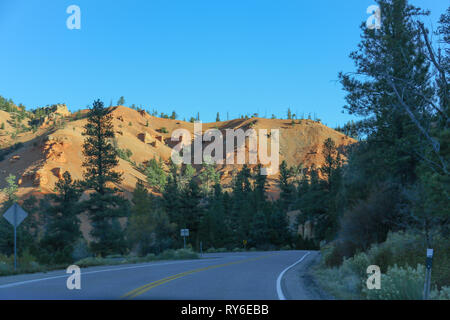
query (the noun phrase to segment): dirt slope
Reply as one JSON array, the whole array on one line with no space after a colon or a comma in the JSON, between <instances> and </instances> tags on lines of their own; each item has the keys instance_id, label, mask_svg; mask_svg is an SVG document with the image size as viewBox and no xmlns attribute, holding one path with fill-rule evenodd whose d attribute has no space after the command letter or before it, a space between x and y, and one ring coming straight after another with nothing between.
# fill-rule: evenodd
<instances>
[{"instance_id":1,"label":"dirt slope","mask_svg":"<svg viewBox=\"0 0 450 320\"><path fill-rule=\"evenodd\" d=\"M86 119L74 120L74 116L66 114L67 120L65 127L57 129L47 124L42 125L35 133L29 132L21 134L13 141L25 143L23 147L7 155L4 160L0 162L0 189L5 186L5 179L10 173L16 175L19 181L19 197L24 197L31 194L39 195L53 191L54 185L58 178L66 170L70 172L75 179L81 179L83 170L81 165L83 160L82 151L83 138L82 134ZM216 128L225 133L225 129L259 129L280 129L280 162L285 159L289 165L297 165L302 163L305 168L313 164L319 167L323 164L322 147L323 141L330 136L338 146L345 146L351 144L354 140L320 123L309 120L296 120L296 124L292 124L291 120L252 118L209 123L203 123L203 130ZM194 124L178 120L164 119L152 116L143 111L139 112L123 106L111 107L116 135L116 145L122 149L130 149L132 153L131 160L138 165L156 157L168 161L171 155L171 147L177 143L170 140L172 130L183 128L191 132L193 137ZM145 181L145 176L136 169L130 162L121 159L117 170L123 173L124 180L119 187L128 195L133 189L138 179ZM226 186L231 180L231 174L233 169L239 165L218 165L218 169L222 174L222 181ZM5 122L5 132L12 131L8 123L9 116L6 112L0 111L0 123ZM3 133L0 138L3 147L13 143L12 137ZM276 195L276 186L275 181L277 175L269 176L270 192Z\"/></svg>"}]
</instances>

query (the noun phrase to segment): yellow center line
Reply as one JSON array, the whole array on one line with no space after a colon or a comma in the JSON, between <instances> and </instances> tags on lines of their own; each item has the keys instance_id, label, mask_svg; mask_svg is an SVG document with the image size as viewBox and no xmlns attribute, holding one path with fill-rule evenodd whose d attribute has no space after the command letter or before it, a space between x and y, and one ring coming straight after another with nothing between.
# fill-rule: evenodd
<instances>
[{"instance_id":1,"label":"yellow center line","mask_svg":"<svg viewBox=\"0 0 450 320\"><path fill-rule=\"evenodd\" d=\"M269 257L270 255L277 254L275 253L271 254L260 257L247 259L239 261L230 262L228 263L216 265L195 269L181 273L177 274L161 279L147 284L137 288L123 295L120 299L133 299L138 296L148 291L153 288L166 283L185 276L191 274L207 270L238 264L257 260Z\"/></svg>"}]
</instances>

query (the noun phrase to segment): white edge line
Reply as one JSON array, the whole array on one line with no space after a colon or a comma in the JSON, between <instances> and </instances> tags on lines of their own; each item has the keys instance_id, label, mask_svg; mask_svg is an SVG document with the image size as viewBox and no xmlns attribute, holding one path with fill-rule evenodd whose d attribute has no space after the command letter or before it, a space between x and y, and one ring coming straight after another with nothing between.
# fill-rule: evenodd
<instances>
[{"instance_id":1,"label":"white edge line","mask_svg":"<svg viewBox=\"0 0 450 320\"><path fill-rule=\"evenodd\" d=\"M121 267L106 269L92 271L82 272L82 275L99 273L104 272L117 271L129 269L134 269L146 267L152 267L164 265L178 264L190 262L198 262L202 260L200 259L198 260L189 260L173 262L161 263L155 263L133 266L125 267L119 268ZM63 275L51 277L42 278L23 281L19 282L15 282L2 285L0 285L0 289L13 287L31 283L49 280L63 278L70 276L68 273L67 275ZM204 261L209 261L205 259Z\"/></svg>"},{"instance_id":2,"label":"white edge line","mask_svg":"<svg viewBox=\"0 0 450 320\"><path fill-rule=\"evenodd\" d=\"M297 261L293 264L284 269L279 275L277 279L276 287L279 300L286 300L286 298L283 293L281 285L282 278L285 273L290 269L296 265L304 260L310 253L311 252L307 252L306 254L302 256L302 258Z\"/></svg>"}]
</instances>

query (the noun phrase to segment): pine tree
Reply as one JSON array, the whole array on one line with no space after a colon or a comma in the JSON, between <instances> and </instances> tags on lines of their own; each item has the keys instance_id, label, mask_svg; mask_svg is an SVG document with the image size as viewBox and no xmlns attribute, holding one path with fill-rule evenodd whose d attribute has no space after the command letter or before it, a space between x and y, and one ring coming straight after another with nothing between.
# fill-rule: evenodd
<instances>
[{"instance_id":1,"label":"pine tree","mask_svg":"<svg viewBox=\"0 0 450 320\"><path fill-rule=\"evenodd\" d=\"M165 187L166 187L167 181L167 175L164 170L163 168L163 164L161 158L158 162L155 158L152 158L147 164L147 166L145 170L145 174L147 178L147 181L151 187L155 188L158 192L163 192Z\"/></svg>"},{"instance_id":2,"label":"pine tree","mask_svg":"<svg viewBox=\"0 0 450 320\"><path fill-rule=\"evenodd\" d=\"M339 77L344 88L348 92L346 109L352 114L359 115L370 120L363 123L361 129L371 132L368 138L369 142L380 151L375 160L379 166L379 170L389 176L399 178L401 183L412 183L417 180L415 169L419 161L417 152L420 148L417 143L422 140L411 119L400 102L396 94L401 91L403 101L412 108L411 113L422 119L418 114L425 114L428 108L426 100L431 98L431 89L428 74L429 65L424 54L424 46L418 29L415 25L415 20L424 14L420 10L408 4L406 0L380 0L379 4L382 14L381 30L370 30L362 26L362 40L358 50L352 53L351 57L356 64L358 77L340 73ZM425 99L408 88L413 87L424 93ZM407 86L404 81L408 82Z\"/></svg>"},{"instance_id":3,"label":"pine tree","mask_svg":"<svg viewBox=\"0 0 450 320\"><path fill-rule=\"evenodd\" d=\"M201 189L204 195L208 195L211 191L213 186L218 183L220 182L220 176L219 172L217 172L215 165L212 163L203 162L202 167L203 169L199 175L199 178L201 182Z\"/></svg>"},{"instance_id":4,"label":"pine tree","mask_svg":"<svg viewBox=\"0 0 450 320\"><path fill-rule=\"evenodd\" d=\"M188 187L181 192L180 199L180 205L179 209L180 217L178 225L179 229L186 228L190 230L190 238L194 240L194 244L197 249L199 248L200 236L200 226L202 223L204 215L204 209L199 205L202 198L201 193L199 187L196 182L192 179L189 183Z\"/></svg>"},{"instance_id":5,"label":"pine tree","mask_svg":"<svg viewBox=\"0 0 450 320\"><path fill-rule=\"evenodd\" d=\"M280 165L280 172L278 180L278 184L280 189L280 209L285 213L290 210L290 207L294 200L294 194L295 190L294 185L290 182L293 174L292 168L288 168L287 164L284 159Z\"/></svg>"},{"instance_id":6,"label":"pine tree","mask_svg":"<svg viewBox=\"0 0 450 320\"><path fill-rule=\"evenodd\" d=\"M118 107L119 106L121 106L125 105L125 99L122 95L117 102Z\"/></svg>"},{"instance_id":7,"label":"pine tree","mask_svg":"<svg viewBox=\"0 0 450 320\"><path fill-rule=\"evenodd\" d=\"M82 236L80 229L80 221L78 217L80 213L80 207L78 202L81 196L82 192L77 182L73 181L70 173L66 171L55 185L55 193L49 196L52 205L46 213L49 222L46 226L45 234L41 242L41 246L45 249L51 258L49 262L54 263L69 263L73 261L72 254L76 240Z\"/></svg>"},{"instance_id":8,"label":"pine tree","mask_svg":"<svg viewBox=\"0 0 450 320\"><path fill-rule=\"evenodd\" d=\"M216 117L216 122L220 122L220 116L218 111Z\"/></svg>"},{"instance_id":9,"label":"pine tree","mask_svg":"<svg viewBox=\"0 0 450 320\"><path fill-rule=\"evenodd\" d=\"M173 228L166 213L162 211L158 203L158 199L154 196L149 194L142 181L138 181L135 189L133 193L131 213L130 217L128 221L127 232L128 238L133 246L138 250L139 254L143 256L149 253L159 253L170 245L170 236Z\"/></svg>"},{"instance_id":10,"label":"pine tree","mask_svg":"<svg viewBox=\"0 0 450 320\"><path fill-rule=\"evenodd\" d=\"M323 145L323 149L322 153L325 161L323 166L320 169L327 182L329 188L331 184L331 177L333 172L336 167L337 149L335 143L331 138L328 138L324 141Z\"/></svg>"},{"instance_id":11,"label":"pine tree","mask_svg":"<svg viewBox=\"0 0 450 320\"><path fill-rule=\"evenodd\" d=\"M174 224L173 228L178 230L184 227L186 223L183 214L181 210L182 200L182 191L186 189L188 185L191 180L187 180L187 185L184 185L180 178L178 174L178 169L176 165L172 163L170 166L170 170L167 176L167 183L163 193L162 194L162 207L170 222ZM174 233L174 239L175 243L178 243L178 246L181 246L181 240L177 233Z\"/></svg>"},{"instance_id":12,"label":"pine tree","mask_svg":"<svg viewBox=\"0 0 450 320\"><path fill-rule=\"evenodd\" d=\"M112 116L104 106L100 100L96 100L88 114L87 124L84 127L83 135L86 136L83 146L83 154L85 158L83 164L85 170L83 174L84 178L83 184L85 189L93 191L83 205L89 216L92 226L91 236L95 239L91 244L93 252L102 255L106 255L112 253L124 253L126 250L126 244L122 229L117 219L128 215L128 201L118 194L118 189L111 185L120 183L122 179L121 174L113 170L118 164L118 158L117 153L110 141L114 138L114 130L112 122Z\"/></svg>"},{"instance_id":13,"label":"pine tree","mask_svg":"<svg viewBox=\"0 0 450 320\"><path fill-rule=\"evenodd\" d=\"M10 255L13 253L14 243L13 233L13 229L9 223L2 217L0 220L0 234L2 235L0 238L0 250L3 254ZM9 174L6 179L7 186L1 190L6 196L6 200L2 205L1 215L13 205L18 199L17 193L18 191L18 186L16 182L16 176Z\"/></svg>"}]
</instances>

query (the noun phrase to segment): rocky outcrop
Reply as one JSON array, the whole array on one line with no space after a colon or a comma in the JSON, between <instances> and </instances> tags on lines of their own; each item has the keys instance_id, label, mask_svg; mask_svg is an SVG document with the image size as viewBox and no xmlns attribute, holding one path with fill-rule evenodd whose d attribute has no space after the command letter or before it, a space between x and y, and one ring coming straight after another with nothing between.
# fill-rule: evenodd
<instances>
[{"instance_id":1,"label":"rocky outcrop","mask_svg":"<svg viewBox=\"0 0 450 320\"><path fill-rule=\"evenodd\" d=\"M62 179L63 177L63 173L61 168L59 167L55 167L57 168L54 168L51 170L55 177L59 178L57 179Z\"/></svg>"},{"instance_id":2,"label":"rocky outcrop","mask_svg":"<svg viewBox=\"0 0 450 320\"><path fill-rule=\"evenodd\" d=\"M139 139L146 144L152 143L154 140L154 139L151 135L146 132L142 133L139 133L138 136Z\"/></svg>"},{"instance_id":3,"label":"rocky outcrop","mask_svg":"<svg viewBox=\"0 0 450 320\"><path fill-rule=\"evenodd\" d=\"M70 146L70 142L67 141L67 139L54 138L53 136L48 136L46 141L43 147L43 152L46 159L52 161L62 163L66 163L67 161L64 151Z\"/></svg>"},{"instance_id":4,"label":"rocky outcrop","mask_svg":"<svg viewBox=\"0 0 450 320\"><path fill-rule=\"evenodd\" d=\"M36 171L34 175L33 185L36 186L43 187L41 186L46 186L48 183L48 174L44 169L40 169Z\"/></svg>"},{"instance_id":5,"label":"rocky outcrop","mask_svg":"<svg viewBox=\"0 0 450 320\"><path fill-rule=\"evenodd\" d=\"M65 104L57 104L52 106L52 113L65 117L70 116L71 114L71 112L70 112Z\"/></svg>"}]
</instances>

